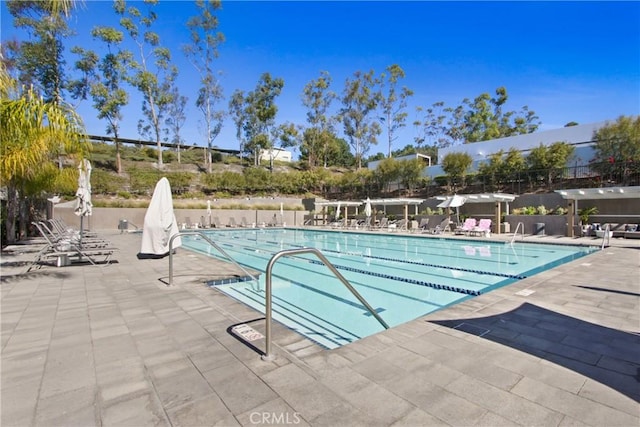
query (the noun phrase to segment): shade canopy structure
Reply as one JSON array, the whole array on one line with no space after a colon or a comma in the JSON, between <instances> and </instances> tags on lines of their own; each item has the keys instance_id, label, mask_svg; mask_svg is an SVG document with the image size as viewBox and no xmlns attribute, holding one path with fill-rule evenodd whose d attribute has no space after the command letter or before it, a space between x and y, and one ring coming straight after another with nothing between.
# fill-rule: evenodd
<instances>
[{"instance_id":1,"label":"shade canopy structure","mask_svg":"<svg viewBox=\"0 0 640 427\"><path fill-rule=\"evenodd\" d=\"M506 203L505 213L509 214L509 203L514 201L517 195L515 195L504 193L480 193L478 194L464 194L449 196L439 196L435 199L443 201L437 207L446 207L441 205L447 202L452 203L455 197L461 198L465 199L463 204L476 203L493 203L495 207L495 212L493 224L494 229L494 233L499 234L500 232L500 226L502 210L501 203Z\"/></svg>"},{"instance_id":2,"label":"shade canopy structure","mask_svg":"<svg viewBox=\"0 0 640 427\"><path fill-rule=\"evenodd\" d=\"M610 199L640 198L640 186L633 186L631 187L618 187L596 188L575 189L557 190L555 192L561 195L564 199L571 200L587 200Z\"/></svg>"},{"instance_id":3,"label":"shade canopy structure","mask_svg":"<svg viewBox=\"0 0 640 427\"><path fill-rule=\"evenodd\" d=\"M408 207L411 205L415 206L415 215L418 215L418 206L424 202L424 199L400 198L384 198L380 199L374 199L370 200L371 206L383 206L383 210L386 215L386 206L402 206L405 208L403 209L405 224L408 220Z\"/></svg>"},{"instance_id":4,"label":"shade canopy structure","mask_svg":"<svg viewBox=\"0 0 640 427\"><path fill-rule=\"evenodd\" d=\"M361 201L353 201L331 200L325 200L321 201L315 201L315 209L323 211L323 216L326 220L326 207L336 207L336 220L342 212L339 210L344 209L343 216L344 214L344 218L348 218L348 207L355 207L355 214L358 215L358 209L356 209L364 203Z\"/></svg>"},{"instance_id":5,"label":"shade canopy structure","mask_svg":"<svg viewBox=\"0 0 640 427\"><path fill-rule=\"evenodd\" d=\"M567 202L567 237L574 237L574 226L576 216L579 210L578 207L579 201L584 200L623 199L636 199L640 198L640 186L630 186L628 187L616 187L594 188L555 190L555 192L561 195Z\"/></svg>"}]
</instances>

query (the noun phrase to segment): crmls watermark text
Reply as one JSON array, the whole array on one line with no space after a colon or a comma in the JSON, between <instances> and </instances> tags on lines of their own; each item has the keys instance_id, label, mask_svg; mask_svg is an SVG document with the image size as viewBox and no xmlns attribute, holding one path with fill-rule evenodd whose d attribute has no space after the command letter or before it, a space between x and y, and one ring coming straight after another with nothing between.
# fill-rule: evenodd
<instances>
[{"instance_id":1,"label":"crmls watermark text","mask_svg":"<svg viewBox=\"0 0 640 427\"><path fill-rule=\"evenodd\" d=\"M252 412L249 417L252 424L275 425L285 425L289 424L293 425L301 423L301 418L297 412L292 413L284 412L280 413L272 412Z\"/></svg>"}]
</instances>

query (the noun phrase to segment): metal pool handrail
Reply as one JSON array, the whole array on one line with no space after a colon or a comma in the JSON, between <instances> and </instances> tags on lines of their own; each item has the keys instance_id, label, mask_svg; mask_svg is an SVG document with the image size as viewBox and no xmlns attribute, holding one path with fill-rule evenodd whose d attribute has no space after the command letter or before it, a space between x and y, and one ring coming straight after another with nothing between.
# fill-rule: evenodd
<instances>
[{"instance_id":1,"label":"metal pool handrail","mask_svg":"<svg viewBox=\"0 0 640 427\"><path fill-rule=\"evenodd\" d=\"M523 241L525 237L524 230L524 223L522 222L518 222L515 231L513 235L510 243L513 244L515 239L517 235L517 233L520 228L521 225L522 227L522 237Z\"/></svg>"},{"instance_id":2,"label":"metal pool handrail","mask_svg":"<svg viewBox=\"0 0 640 427\"><path fill-rule=\"evenodd\" d=\"M206 234L200 231L190 230L186 231L180 231L172 236L169 241L169 286L172 286L173 282L173 252L172 248L174 239L179 236L190 235L198 235L201 237L217 250L224 256L245 273L254 280L259 281L254 275L249 272L229 255L218 245L210 239L208 238Z\"/></svg>"},{"instance_id":3,"label":"metal pool handrail","mask_svg":"<svg viewBox=\"0 0 640 427\"><path fill-rule=\"evenodd\" d=\"M278 259L284 256L310 253L316 255L347 288L367 309L385 329L389 329L388 325L368 303L318 249L312 248L297 248L293 249L283 250L273 255L266 267L266 272L265 319L266 325L265 330L266 346L265 353L262 357L263 360L270 361L276 357L271 354L271 343L272 303L272 270L274 265Z\"/></svg>"},{"instance_id":4,"label":"metal pool handrail","mask_svg":"<svg viewBox=\"0 0 640 427\"><path fill-rule=\"evenodd\" d=\"M607 223L605 226L601 247L601 250L604 249L605 245L605 239L606 239L609 246L610 246L610 224Z\"/></svg>"}]
</instances>

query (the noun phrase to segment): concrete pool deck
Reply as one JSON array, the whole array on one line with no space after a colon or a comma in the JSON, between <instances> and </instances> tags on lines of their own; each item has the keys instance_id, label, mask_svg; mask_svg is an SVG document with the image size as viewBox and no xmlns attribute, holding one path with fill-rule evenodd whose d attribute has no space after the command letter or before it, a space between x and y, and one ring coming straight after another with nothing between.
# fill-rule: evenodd
<instances>
[{"instance_id":1,"label":"concrete pool deck","mask_svg":"<svg viewBox=\"0 0 640 427\"><path fill-rule=\"evenodd\" d=\"M264 333L264 316L203 284L204 280L238 274L234 266L180 249L176 252L174 286L167 287L168 260L137 260L141 236L109 230L99 232L120 249L111 265L47 266L24 275L25 263L35 258L34 245L15 245L2 253L1 310L1 425L6 426L50 425L185 426L217 425L410 426L450 425L639 426L640 420L640 240L613 239L607 249L329 352L275 322L273 326L276 360L267 363L260 358L265 339L246 343L231 328L242 323ZM528 236L527 241L600 244L600 240Z\"/></svg>"}]
</instances>

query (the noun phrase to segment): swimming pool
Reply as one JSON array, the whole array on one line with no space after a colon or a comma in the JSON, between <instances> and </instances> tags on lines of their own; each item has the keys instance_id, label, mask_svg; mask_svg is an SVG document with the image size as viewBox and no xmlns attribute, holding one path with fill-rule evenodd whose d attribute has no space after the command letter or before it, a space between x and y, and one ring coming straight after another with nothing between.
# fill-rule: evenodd
<instances>
[{"instance_id":1,"label":"swimming pool","mask_svg":"<svg viewBox=\"0 0 640 427\"><path fill-rule=\"evenodd\" d=\"M319 249L386 322L392 327L589 254L598 248L528 243L507 244L480 239L464 240L382 233L366 233L323 231L304 229L255 229L206 230L207 235L240 264L262 272L273 255L281 250L310 247ZM378 332L384 329L375 318L314 255L305 254L280 258L272 270L273 318L328 349L332 349ZM258 283L250 281L215 286L222 292L264 313L265 293L265 278L263 273ZM224 260L217 250L197 236L183 236L183 247Z\"/></svg>"}]
</instances>

